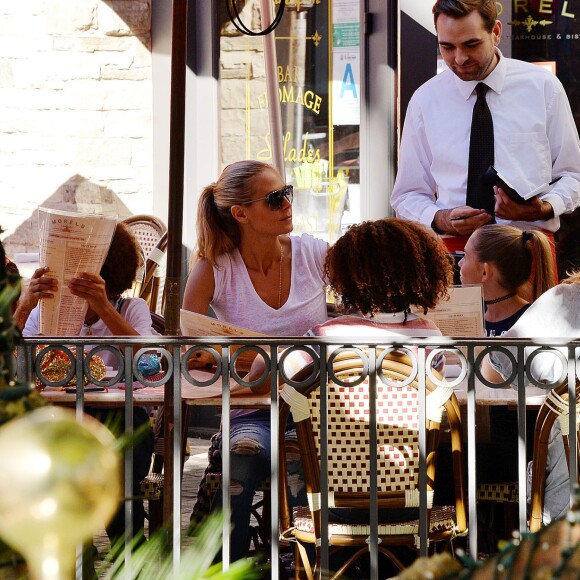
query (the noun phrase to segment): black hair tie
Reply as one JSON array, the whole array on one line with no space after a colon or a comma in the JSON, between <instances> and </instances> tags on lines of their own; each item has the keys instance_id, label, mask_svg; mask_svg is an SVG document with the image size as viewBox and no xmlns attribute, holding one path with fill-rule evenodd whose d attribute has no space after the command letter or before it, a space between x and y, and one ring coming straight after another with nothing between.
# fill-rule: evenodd
<instances>
[{"instance_id":1,"label":"black hair tie","mask_svg":"<svg viewBox=\"0 0 580 580\"><path fill-rule=\"evenodd\" d=\"M522 238L524 243L525 243L533 238L531 237L533 237L531 232L527 230L526 230L522 232Z\"/></svg>"}]
</instances>

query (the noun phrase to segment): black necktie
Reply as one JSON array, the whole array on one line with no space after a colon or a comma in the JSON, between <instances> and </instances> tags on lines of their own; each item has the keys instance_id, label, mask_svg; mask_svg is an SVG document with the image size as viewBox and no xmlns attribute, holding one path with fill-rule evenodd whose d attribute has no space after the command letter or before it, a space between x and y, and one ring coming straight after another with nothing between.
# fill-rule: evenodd
<instances>
[{"instance_id":1,"label":"black necktie","mask_svg":"<svg viewBox=\"0 0 580 580\"><path fill-rule=\"evenodd\" d=\"M486 99L486 93L489 87L481 82L476 87L477 99L473 110L469 151L469 156L466 205L478 209L483 209L493 217L495 203L493 187L485 184L482 178L489 166L494 164L494 144L493 121Z\"/></svg>"}]
</instances>

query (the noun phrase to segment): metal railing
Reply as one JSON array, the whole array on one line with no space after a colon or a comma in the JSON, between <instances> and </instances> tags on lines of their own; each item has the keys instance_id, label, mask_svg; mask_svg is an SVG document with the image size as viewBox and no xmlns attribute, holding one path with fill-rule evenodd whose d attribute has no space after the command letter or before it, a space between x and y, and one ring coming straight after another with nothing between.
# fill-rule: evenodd
<instances>
[{"instance_id":1,"label":"metal railing","mask_svg":"<svg viewBox=\"0 0 580 580\"><path fill-rule=\"evenodd\" d=\"M23 339L18 348L17 365L18 375L32 380L39 375L41 358L49 349L64 345L76 348L76 352L67 351L71 362L70 376L54 385L59 386L74 376L78 385L83 384L83 374L92 382L88 361L92 354L106 351L115 353L120 370L115 377L95 383L104 386L112 386L125 376L125 407L126 429L132 430L133 380L152 386L165 386L165 408L176 418L169 461L166 455L165 472L172 471L173 488L169 490L172 512L170 522L174 568L178 569L180 560L181 432L181 387L188 383L202 390L210 383L221 385L222 431L229 434L231 402L229 395L230 379L251 388L256 384L245 382L236 362L245 351L255 351L265 358L270 385L271 455L271 563L279 561L278 484L278 384L292 378L285 375L283 362L289 349L307 351L320 372L322 400L329 382L334 377L332 367L326 362L334 349L364 347L360 357L366 358L364 372L376 380L377 359L384 349L402 349L411 357L414 372L419 384L419 421L425 422L426 377L438 383L429 367L436 353L443 351L448 360L455 358L457 377L446 379L444 385L463 390L466 411L467 463L470 467L467 480L468 516L469 527L468 548L473 557L477 558L476 443L477 436L476 407L481 386L498 389L530 385L549 391L562 384L568 384L569 416L569 433L577 433L576 384L580 376L579 352L580 342L563 339L535 340L519 339L405 338L403 342L378 342L375 337L346 340L333 337L251 338L142 337L130 338L58 338L36 337ZM517 397L518 434L519 528L523 533L527 526L526 481L526 388L517 388L514 393ZM510 360L512 369L507 381L499 384L488 383L482 373L482 362L491 352ZM137 362L140 355L151 350L157 351L164 360L165 376L160 381L150 382L139 373ZM215 361L210 380L202 381L191 376L188 366L201 352ZM230 437L223 437L222 445L224 493L222 502L226 511L230 506ZM550 383L543 383L534 376L534 365L540 355L551 359L559 371ZM578 478L577 437L570 437L570 497ZM420 492L420 536L423 541L427 534L427 500L424 474ZM377 578L378 537L376 529L372 529L368 541L371 554L372 578ZM323 568L328 569L329 557L327 519L323 516L321 555ZM326 417L321 417L321 473L325 472L327 457L325 446ZM223 566L229 568L229 522L224 521ZM126 490L132 489L130 452L126 458L125 481ZM85 402L83 389L77 389L76 408L80 419ZM425 466L425 436L419 434L421 466ZM371 470L376 467L376 441L371 441ZM427 555L427 542L420 541L420 555ZM328 507L328 498L323 486L322 509ZM377 506L376 489L371 495L371 506ZM278 569L272 566L272 578L278 578ZM130 505L126 506L126 517L130 521ZM377 522L377 514L371 514L371 522ZM371 413L370 422L376 421L376 413ZM83 358L83 350L89 353Z\"/></svg>"}]
</instances>

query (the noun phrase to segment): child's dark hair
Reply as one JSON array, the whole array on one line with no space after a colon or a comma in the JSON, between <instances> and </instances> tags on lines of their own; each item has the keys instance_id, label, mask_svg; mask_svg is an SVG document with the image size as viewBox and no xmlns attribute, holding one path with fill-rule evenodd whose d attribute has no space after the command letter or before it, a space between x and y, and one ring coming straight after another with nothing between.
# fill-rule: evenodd
<instances>
[{"instance_id":1,"label":"child's dark hair","mask_svg":"<svg viewBox=\"0 0 580 580\"><path fill-rule=\"evenodd\" d=\"M445 247L432 231L417 223L397 218L386 218L375 221L367 221L349 228L328 251L325 263L325 275L338 302L346 312L360 312L367 315L382 312L390 313L409 310L412 305L427 311L447 296L447 289L453 279L452 266Z\"/></svg>"},{"instance_id":2,"label":"child's dark hair","mask_svg":"<svg viewBox=\"0 0 580 580\"><path fill-rule=\"evenodd\" d=\"M105 280L108 295L111 298L118 296L131 287L136 276L137 271L143 260L140 246L131 230L129 226L123 222L119 222L116 227L107 256L100 272L101 277Z\"/></svg>"}]
</instances>

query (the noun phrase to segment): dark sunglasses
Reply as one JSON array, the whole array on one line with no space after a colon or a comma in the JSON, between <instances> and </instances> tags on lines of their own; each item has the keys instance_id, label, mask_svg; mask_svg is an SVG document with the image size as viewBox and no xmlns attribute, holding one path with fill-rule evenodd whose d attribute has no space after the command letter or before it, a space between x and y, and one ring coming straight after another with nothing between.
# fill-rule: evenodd
<instances>
[{"instance_id":1,"label":"dark sunglasses","mask_svg":"<svg viewBox=\"0 0 580 580\"><path fill-rule=\"evenodd\" d=\"M285 185L287 186L269 193L264 197L243 202L238 203L238 205L245 205L260 201L266 200L269 208L274 211L280 210L282 208L285 198L291 205L293 201L293 185Z\"/></svg>"}]
</instances>

